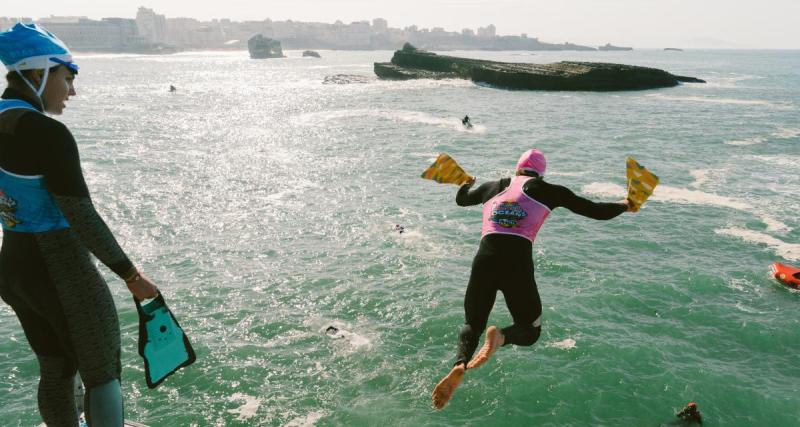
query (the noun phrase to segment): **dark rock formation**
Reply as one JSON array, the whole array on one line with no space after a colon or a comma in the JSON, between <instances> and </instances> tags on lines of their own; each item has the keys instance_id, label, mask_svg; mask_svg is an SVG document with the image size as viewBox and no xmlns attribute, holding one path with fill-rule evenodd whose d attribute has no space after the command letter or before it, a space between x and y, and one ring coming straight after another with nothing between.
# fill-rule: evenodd
<instances>
[{"instance_id":1,"label":"dark rock formation","mask_svg":"<svg viewBox=\"0 0 800 427\"><path fill-rule=\"evenodd\" d=\"M424 78L433 79L456 78L469 79L476 82L509 89L540 90L615 91L620 90L636 90L675 86L682 82L705 83L704 81L693 77L676 76L659 69L620 64L581 62L562 62L546 64L509 63L445 56L417 49L407 43L402 50L395 51L390 63L374 63L374 70L377 76L384 79L415 79Z\"/></svg>"},{"instance_id":2,"label":"dark rock formation","mask_svg":"<svg viewBox=\"0 0 800 427\"><path fill-rule=\"evenodd\" d=\"M634 49L631 47L624 47L614 46L609 43L605 44L607 45L601 46L597 50L604 51L630 51Z\"/></svg>"},{"instance_id":3,"label":"dark rock formation","mask_svg":"<svg viewBox=\"0 0 800 427\"><path fill-rule=\"evenodd\" d=\"M248 40L248 50L252 59L277 58L281 58L285 57L283 54L281 45L279 41L264 37L262 34L257 34Z\"/></svg>"},{"instance_id":4,"label":"dark rock formation","mask_svg":"<svg viewBox=\"0 0 800 427\"><path fill-rule=\"evenodd\" d=\"M363 83L367 83L374 79L369 76L360 75L340 74L326 76L323 81L323 84L344 84Z\"/></svg>"},{"instance_id":5,"label":"dark rock formation","mask_svg":"<svg viewBox=\"0 0 800 427\"><path fill-rule=\"evenodd\" d=\"M678 48L664 48L664 51L683 51L682 49Z\"/></svg>"},{"instance_id":6,"label":"dark rock formation","mask_svg":"<svg viewBox=\"0 0 800 427\"><path fill-rule=\"evenodd\" d=\"M302 53L302 57L308 57L321 58L320 54L318 52L311 50L306 50Z\"/></svg>"}]
</instances>

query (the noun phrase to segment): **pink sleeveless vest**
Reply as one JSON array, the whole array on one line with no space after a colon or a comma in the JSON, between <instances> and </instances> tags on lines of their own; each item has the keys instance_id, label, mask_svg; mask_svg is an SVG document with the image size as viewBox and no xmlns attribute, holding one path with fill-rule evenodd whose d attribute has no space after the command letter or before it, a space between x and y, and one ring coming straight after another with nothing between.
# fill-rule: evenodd
<instances>
[{"instance_id":1,"label":"pink sleeveless vest","mask_svg":"<svg viewBox=\"0 0 800 427\"><path fill-rule=\"evenodd\" d=\"M483 207L483 218L482 237L494 233L518 235L527 239L533 243L539 230L547 217L550 213L550 209L543 204L527 196L523 191L523 186L532 177L522 176L514 176L511 181L509 187L485 203Z\"/></svg>"}]
</instances>

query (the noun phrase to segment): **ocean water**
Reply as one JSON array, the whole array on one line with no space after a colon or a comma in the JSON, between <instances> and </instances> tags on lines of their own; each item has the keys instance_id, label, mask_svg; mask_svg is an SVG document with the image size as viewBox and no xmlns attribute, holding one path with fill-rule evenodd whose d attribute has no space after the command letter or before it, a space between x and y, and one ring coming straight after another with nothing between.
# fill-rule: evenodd
<instances>
[{"instance_id":1,"label":"ocean water","mask_svg":"<svg viewBox=\"0 0 800 427\"><path fill-rule=\"evenodd\" d=\"M781 286L767 275L770 262L800 263L800 51L639 51L626 52L454 52L458 55L512 61L589 60L651 66L709 81L666 89L611 93L504 91L457 80L323 85L324 76L342 73L372 76L372 62L389 60L391 53L322 51L322 59L301 58L298 50L279 60L250 60L245 52L195 52L164 56L79 54L78 92L61 118L75 135L94 202L133 260L158 284L194 344L199 360L154 390L147 389L137 348L136 310L124 285L102 266L116 300L121 320L127 417L155 426L668 426L686 402L696 401L709 426L800 426L800 293ZM625 159L629 154L661 176L661 185L642 211L603 223L557 209L549 218L534 247L536 275L544 307L542 338L531 348L503 348L487 366L469 373L445 410L432 410L430 392L453 362L457 332L463 322L463 293L480 236L481 207L461 208L454 204L455 187L418 178L439 152L448 152L481 182L509 175L520 153L533 146L548 157L548 179L596 201L617 201L625 195ZM36 405L37 365L10 307L0 304L0 426L34 426L40 421ZM500 295L489 324L507 325L511 319ZM324 333L330 324L347 332L336 340ZM467 113L477 126L468 132L458 122Z\"/></svg>"}]
</instances>

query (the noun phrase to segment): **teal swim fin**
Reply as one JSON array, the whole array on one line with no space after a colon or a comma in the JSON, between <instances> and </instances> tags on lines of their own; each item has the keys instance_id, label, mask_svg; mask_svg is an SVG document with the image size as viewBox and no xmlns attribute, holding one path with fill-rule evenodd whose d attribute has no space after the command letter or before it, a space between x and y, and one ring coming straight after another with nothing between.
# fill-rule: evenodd
<instances>
[{"instance_id":1,"label":"teal swim fin","mask_svg":"<svg viewBox=\"0 0 800 427\"><path fill-rule=\"evenodd\" d=\"M134 298L139 316L139 333L138 352L143 357L145 364L145 378L149 388L155 388L165 379L179 369L195 362L196 358L194 351L187 337L181 328L176 319L165 303L163 296L159 292L159 296L143 306Z\"/></svg>"}]
</instances>

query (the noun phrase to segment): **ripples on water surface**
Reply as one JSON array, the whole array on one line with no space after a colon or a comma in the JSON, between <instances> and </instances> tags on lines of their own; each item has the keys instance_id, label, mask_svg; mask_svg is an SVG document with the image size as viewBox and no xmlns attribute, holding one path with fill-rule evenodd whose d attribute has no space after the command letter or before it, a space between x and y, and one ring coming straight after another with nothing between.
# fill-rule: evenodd
<instances>
[{"instance_id":1,"label":"ripples on water surface","mask_svg":"<svg viewBox=\"0 0 800 427\"><path fill-rule=\"evenodd\" d=\"M524 57L508 53L455 53L498 60L548 62L567 59L631 63L707 79L710 83L642 92L576 93L503 91L452 80L323 85L326 74L371 74L371 62L388 60L392 52L322 52L323 60L301 58L298 51L281 60L250 61L245 52L180 54L167 56L82 55L78 92L62 118L78 139L85 173L97 206L133 259L161 286L198 352L198 362L152 391L146 388L136 346L136 312L124 287L105 270L120 310L127 415L154 426L337 425L536 425L559 426L667 424L687 401L696 400L709 426L795 425L800 417L800 349L799 294L778 285L766 275L772 260L800 264L800 75L800 53L743 51L544 53ZM643 211L608 222L591 221L557 209L543 229L535 246L537 278L545 309L542 338L533 348L505 348L487 367L470 374L445 411L430 408L430 390L452 363L469 267L479 239L480 208L458 208L453 201L456 188L418 179L438 152L448 152L481 181L508 176L519 153L535 145L547 154L550 180L596 200L616 201L624 195L624 159L630 154L659 174L662 185ZM39 371L12 311L3 304L0 313L0 395L0 425L35 425L38 421L34 392ZM490 322L504 324L511 320L500 296ZM331 324L349 332L344 339L332 339L323 332ZM467 132L458 123L468 113L478 126ZM403 235L391 231L397 223L406 227Z\"/></svg>"}]
</instances>

